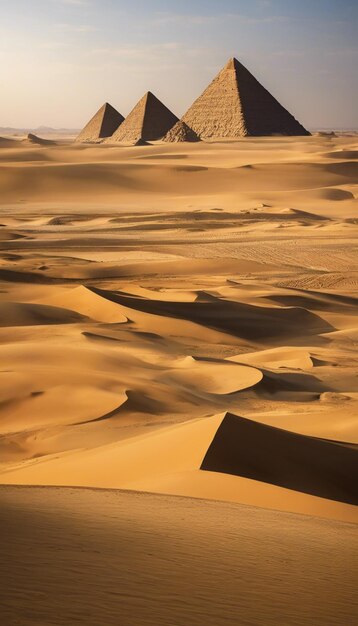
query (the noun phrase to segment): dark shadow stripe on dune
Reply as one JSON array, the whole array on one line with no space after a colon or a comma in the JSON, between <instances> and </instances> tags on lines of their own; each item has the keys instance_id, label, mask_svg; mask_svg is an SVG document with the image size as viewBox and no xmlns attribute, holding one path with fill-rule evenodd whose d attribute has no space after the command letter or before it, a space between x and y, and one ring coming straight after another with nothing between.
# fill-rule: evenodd
<instances>
[{"instance_id":1,"label":"dark shadow stripe on dune","mask_svg":"<svg viewBox=\"0 0 358 626\"><path fill-rule=\"evenodd\" d=\"M335 150L337 151L328 152L324 154L321 155L326 158L327 158L355 160L356 158L358 161L358 150Z\"/></svg>"},{"instance_id":2,"label":"dark shadow stripe on dune","mask_svg":"<svg viewBox=\"0 0 358 626\"><path fill-rule=\"evenodd\" d=\"M339 163L330 164L326 166L326 171L346 178L353 183L356 184L358 180L358 162L350 161L337 162Z\"/></svg>"},{"instance_id":3,"label":"dark shadow stripe on dune","mask_svg":"<svg viewBox=\"0 0 358 626\"><path fill-rule=\"evenodd\" d=\"M45 284L62 283L65 281L62 279L58 279L50 277L45 275L32 272L20 271L5 269L0 269L0 280L7 282L33 283L40 284Z\"/></svg>"},{"instance_id":4,"label":"dark shadow stripe on dune","mask_svg":"<svg viewBox=\"0 0 358 626\"><path fill-rule=\"evenodd\" d=\"M98 333L94 333L89 331L82 331L82 335L91 340L98 341L120 342L121 342L121 339L115 337L104 335Z\"/></svg>"},{"instance_id":5,"label":"dark shadow stripe on dune","mask_svg":"<svg viewBox=\"0 0 358 626\"><path fill-rule=\"evenodd\" d=\"M263 339L278 336L304 336L334 331L333 327L317 315L303 308L276 308L260 307L248 304L219 299L213 299L213 301L173 302L152 300L145 298L131 296L123 292L112 292L90 287L93 292L112 301L133 309L152 314L188 320L214 329L248 339Z\"/></svg>"},{"instance_id":6,"label":"dark shadow stripe on dune","mask_svg":"<svg viewBox=\"0 0 358 626\"><path fill-rule=\"evenodd\" d=\"M283 371L277 372L268 371L265 367L259 367L263 374L263 378L257 386L258 390L266 392L271 395L281 392L310 392L319 394L328 391L334 391L334 389L315 376L306 372L287 372Z\"/></svg>"},{"instance_id":7,"label":"dark shadow stripe on dune","mask_svg":"<svg viewBox=\"0 0 358 626\"><path fill-rule=\"evenodd\" d=\"M332 294L320 293L308 290L304 293L271 295L262 297L264 301L268 302L270 301L287 307L288 306L302 307L322 311L340 311L352 308L357 309L358 303L358 299L353 297L343 296Z\"/></svg>"},{"instance_id":8,"label":"dark shadow stripe on dune","mask_svg":"<svg viewBox=\"0 0 358 626\"><path fill-rule=\"evenodd\" d=\"M358 505L357 475L358 477L358 450L348 445L338 444L332 441L302 435L256 422L227 412L205 456L200 469L239 476L309 494L350 504Z\"/></svg>"}]
</instances>

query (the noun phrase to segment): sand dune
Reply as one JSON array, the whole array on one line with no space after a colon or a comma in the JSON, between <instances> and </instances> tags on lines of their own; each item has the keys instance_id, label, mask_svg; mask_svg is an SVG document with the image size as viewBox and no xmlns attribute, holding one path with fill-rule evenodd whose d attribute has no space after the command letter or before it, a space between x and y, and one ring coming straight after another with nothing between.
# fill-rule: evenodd
<instances>
[{"instance_id":1,"label":"sand dune","mask_svg":"<svg viewBox=\"0 0 358 626\"><path fill-rule=\"evenodd\" d=\"M255 415L255 419L261 422L298 433L315 437L325 438L346 443L358 444L358 426L356 416L357 408L357 404L355 400L349 397L342 395L325 392L320 395L319 401L315 404L311 404L309 411L305 402L302 407L296 406L294 411L289 412L284 409L278 409Z\"/></svg>"},{"instance_id":2,"label":"sand dune","mask_svg":"<svg viewBox=\"0 0 358 626\"><path fill-rule=\"evenodd\" d=\"M356 496L353 478L358 456L352 448L321 439L310 438L273 428L235 416L222 415L189 422L135 437L120 443L108 445L90 450L30 461L22 468L15 467L4 475L6 484L21 484L99 486L131 489L249 503L283 510L287 506L293 511L303 513L310 511L323 516L349 521L356 520Z\"/></svg>"},{"instance_id":3,"label":"sand dune","mask_svg":"<svg viewBox=\"0 0 358 626\"><path fill-rule=\"evenodd\" d=\"M89 317L100 322L111 323L122 323L127 321L127 318L122 314L117 306L111 302L100 297L89 287L80 286L73 289L68 289L60 294L52 296L47 300L57 306L67 308Z\"/></svg>"},{"instance_id":4,"label":"sand dune","mask_svg":"<svg viewBox=\"0 0 358 626\"><path fill-rule=\"evenodd\" d=\"M319 317L302 308L287 308L283 309L253 306L247 304L224 301L219 302L215 299L208 302L197 300L193 303L173 302L161 302L131 297L124 293L106 293L98 291L104 296L129 308L137 309L144 312L153 314L186 319L225 332L248 339L256 337L263 340L267 337L284 336L291 333L293 329L301 329L306 335L327 332L334 329Z\"/></svg>"},{"instance_id":5,"label":"sand dune","mask_svg":"<svg viewBox=\"0 0 358 626\"><path fill-rule=\"evenodd\" d=\"M10 148L15 147L15 143L16 141L17 140L6 137L0 137L0 148Z\"/></svg>"},{"instance_id":6,"label":"sand dune","mask_svg":"<svg viewBox=\"0 0 358 626\"><path fill-rule=\"evenodd\" d=\"M78 262L75 266L67 266L67 268L61 268L61 272L64 278L72 279L97 280L103 278L128 278L139 275L144 276L151 276L159 274L170 276L174 274L183 276L197 274L205 274L215 269L216 273L226 274L229 270L250 270L256 267L258 271L268 271L270 270L261 264L249 263L243 260L234 262L224 259L216 261L197 259L192 260L182 259L180 264L175 261L151 261L135 263L125 262L121 266L109 262L105 264L91 264ZM52 269L51 274L56 274L56 268ZM101 296L106 297L104 293Z\"/></svg>"},{"instance_id":7,"label":"sand dune","mask_svg":"<svg viewBox=\"0 0 358 626\"><path fill-rule=\"evenodd\" d=\"M357 471L358 457L355 450L343 444L321 439L309 438L282 430L266 426L228 413L218 429L201 465L201 469L243 476L256 480L276 484L292 489L351 504L358 504L354 477Z\"/></svg>"},{"instance_id":8,"label":"sand dune","mask_svg":"<svg viewBox=\"0 0 358 626\"><path fill-rule=\"evenodd\" d=\"M37 145L56 145L56 142L52 140L42 138L32 133L29 133L24 141L25 143Z\"/></svg>"},{"instance_id":9,"label":"sand dune","mask_svg":"<svg viewBox=\"0 0 358 626\"><path fill-rule=\"evenodd\" d=\"M261 366L272 369L289 368L304 370L308 370L313 367L313 363L310 354L306 349L298 347L291 348L281 347L266 350L256 351L252 353L237 355L238 356L229 357L229 360L241 363L248 363L246 364Z\"/></svg>"},{"instance_id":10,"label":"sand dune","mask_svg":"<svg viewBox=\"0 0 358 626\"><path fill-rule=\"evenodd\" d=\"M355 310L358 304L358 299L343 295L337 294L328 294L316 292L311 292L307 290L303 293L300 294L270 295L269 300L284 306L291 306L306 307L311 310L326 311L324 310L336 312L344 308L347 313L349 313L349 307L351 307L351 312Z\"/></svg>"},{"instance_id":11,"label":"sand dune","mask_svg":"<svg viewBox=\"0 0 358 626\"><path fill-rule=\"evenodd\" d=\"M206 420L198 420L160 430L149 435L142 435L124 442L81 452L73 456L66 455L59 459L48 459L43 462L36 461L28 464L26 469L16 469L8 473L6 483L55 484L59 485L72 484L74 479L77 485L88 486L94 483L106 487L118 487L127 485L149 476L198 469L215 433L223 418L223 414Z\"/></svg>"},{"instance_id":12,"label":"sand dune","mask_svg":"<svg viewBox=\"0 0 358 626\"><path fill-rule=\"evenodd\" d=\"M315 199L320 200L341 201L354 199L353 193L347 190L339 188L333 187L328 188L314 189L308 191L298 192L298 197L305 198Z\"/></svg>"},{"instance_id":13,"label":"sand dune","mask_svg":"<svg viewBox=\"0 0 358 626\"><path fill-rule=\"evenodd\" d=\"M0 143L1 229L0 279L2 292L0 338L4 365L0 382L1 482L113 487L230 501L351 521L357 519L349 475L357 441L356 314L358 271L356 244L357 166L355 137L256 138L228 142L158 143L141 147L60 143L53 145L6 140ZM200 468L206 455L214 464L210 470ZM230 463L221 452L233 450Z\"/></svg>"},{"instance_id":14,"label":"sand dune","mask_svg":"<svg viewBox=\"0 0 358 626\"><path fill-rule=\"evenodd\" d=\"M175 197L197 196L203 193L206 197L221 193L225 197L230 189L229 194L251 192L254 187L259 187L264 193L302 190L321 187L333 187L355 183L358 175L358 164L350 160L334 163L306 163L302 162L280 163L264 163L247 166L223 167L192 164L180 165L161 163L160 172L156 165L145 160L136 163L121 161L122 154L119 147L117 157L120 163L108 162L58 162L34 164L29 168L20 163L15 168L2 161L0 168L0 182L4 199L6 202L17 201L16 190L21 188L23 197L28 201L56 201L56 187L61 185L61 194L64 199L96 198L106 196L110 199L135 195L136 202L143 194L163 192ZM81 155L85 156L88 152L81 151Z\"/></svg>"},{"instance_id":15,"label":"sand dune","mask_svg":"<svg viewBox=\"0 0 358 626\"><path fill-rule=\"evenodd\" d=\"M95 390L91 385L86 386L60 384L47 389L29 393L23 392L22 399L8 400L1 413L1 432L11 433L15 430L27 430L31 424L31 432L44 426L56 426L66 424L76 424L96 420L103 410L109 412L118 407L120 400L119 395L99 388ZM127 397L123 394L122 402L126 401Z\"/></svg>"},{"instance_id":16,"label":"sand dune","mask_svg":"<svg viewBox=\"0 0 358 626\"><path fill-rule=\"evenodd\" d=\"M324 155L325 157L334 158L339 160L343 159L347 159L358 160L358 150L341 150L337 151L329 152Z\"/></svg>"},{"instance_id":17,"label":"sand dune","mask_svg":"<svg viewBox=\"0 0 358 626\"><path fill-rule=\"evenodd\" d=\"M68 309L62 309L58 307L14 302L3 302L0 306L0 325L5 327L16 326L28 326L35 325L56 324L73 323L81 320L81 316Z\"/></svg>"},{"instance_id":18,"label":"sand dune","mask_svg":"<svg viewBox=\"0 0 358 626\"><path fill-rule=\"evenodd\" d=\"M184 384L207 393L222 394L233 393L256 385L262 378L262 374L259 370L249 367L237 365L231 367L221 362L196 360L186 356L178 369L171 370L168 376L177 384Z\"/></svg>"},{"instance_id":19,"label":"sand dune","mask_svg":"<svg viewBox=\"0 0 358 626\"><path fill-rule=\"evenodd\" d=\"M0 289L0 480L1 522L6 540L0 565L5 580L0 592L6 623L31 624L141 624L191 626L246 623L251 625L336 626L354 623L354 524L358 521L355 481L358 460L357 309L358 287L357 234L357 136L257 137L223 141L161 142L140 146L72 143L63 137L54 144L0 138Z\"/></svg>"}]
</instances>

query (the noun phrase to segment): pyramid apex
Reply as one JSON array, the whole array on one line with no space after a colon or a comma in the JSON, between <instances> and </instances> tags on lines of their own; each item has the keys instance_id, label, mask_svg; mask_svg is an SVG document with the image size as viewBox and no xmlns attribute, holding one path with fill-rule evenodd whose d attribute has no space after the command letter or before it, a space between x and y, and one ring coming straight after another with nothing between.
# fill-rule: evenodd
<instances>
[{"instance_id":1,"label":"pyramid apex","mask_svg":"<svg viewBox=\"0 0 358 626\"><path fill-rule=\"evenodd\" d=\"M149 99L151 99L155 97L153 93L150 91L146 91L140 99L137 104L142 103L147 103Z\"/></svg>"},{"instance_id":2,"label":"pyramid apex","mask_svg":"<svg viewBox=\"0 0 358 626\"><path fill-rule=\"evenodd\" d=\"M149 91L147 91L145 95L147 99L151 98L152 99L157 99L157 98L153 92Z\"/></svg>"},{"instance_id":3,"label":"pyramid apex","mask_svg":"<svg viewBox=\"0 0 358 626\"><path fill-rule=\"evenodd\" d=\"M224 69L235 69L238 63L239 63L237 59L235 57L231 57L228 61Z\"/></svg>"},{"instance_id":4,"label":"pyramid apex","mask_svg":"<svg viewBox=\"0 0 358 626\"><path fill-rule=\"evenodd\" d=\"M152 141L162 138L168 131L179 119L151 92L147 91L136 104L116 133L111 138L111 142L130 143L134 143L139 140L146 141Z\"/></svg>"},{"instance_id":5,"label":"pyramid apex","mask_svg":"<svg viewBox=\"0 0 358 626\"><path fill-rule=\"evenodd\" d=\"M76 139L77 142L96 142L100 140L111 136L118 128L120 124L124 121L124 117L111 105L106 101L98 110L82 130Z\"/></svg>"},{"instance_id":6,"label":"pyramid apex","mask_svg":"<svg viewBox=\"0 0 358 626\"><path fill-rule=\"evenodd\" d=\"M99 111L108 109L116 111L114 110L116 110L109 102L105 102L99 110Z\"/></svg>"}]
</instances>

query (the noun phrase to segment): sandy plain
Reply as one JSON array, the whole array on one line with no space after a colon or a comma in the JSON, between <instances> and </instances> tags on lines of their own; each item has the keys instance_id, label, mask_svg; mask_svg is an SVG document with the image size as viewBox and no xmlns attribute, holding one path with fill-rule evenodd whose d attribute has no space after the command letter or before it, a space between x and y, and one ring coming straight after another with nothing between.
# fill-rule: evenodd
<instances>
[{"instance_id":1,"label":"sandy plain","mask_svg":"<svg viewBox=\"0 0 358 626\"><path fill-rule=\"evenodd\" d=\"M63 140L47 144L0 139L1 265L0 339L1 343L0 468L1 526L10 539L2 565L7 575L4 592L7 624L115 624L121 612L121 624L250 624L354 624L357 609L354 598L357 451L358 435L357 303L358 281L357 228L358 140L354 135L293 138L256 138L222 142L131 147L72 144Z\"/></svg>"}]
</instances>

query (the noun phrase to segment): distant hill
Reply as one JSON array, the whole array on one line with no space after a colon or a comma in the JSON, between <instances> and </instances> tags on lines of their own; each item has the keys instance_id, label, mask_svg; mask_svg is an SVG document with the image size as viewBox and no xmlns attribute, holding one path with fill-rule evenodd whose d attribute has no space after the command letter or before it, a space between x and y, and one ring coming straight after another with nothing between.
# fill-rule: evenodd
<instances>
[{"instance_id":1,"label":"distant hill","mask_svg":"<svg viewBox=\"0 0 358 626\"><path fill-rule=\"evenodd\" d=\"M75 135L79 133L79 129L58 128L60 129L45 126L40 126L36 128L32 128L28 127L26 128L6 127L0 127L0 135L4 136L9 135L27 135L30 133L37 135L39 134L54 135Z\"/></svg>"}]
</instances>

